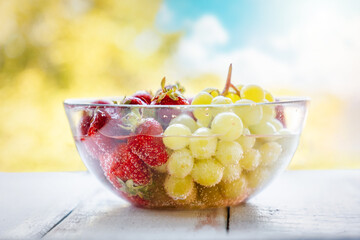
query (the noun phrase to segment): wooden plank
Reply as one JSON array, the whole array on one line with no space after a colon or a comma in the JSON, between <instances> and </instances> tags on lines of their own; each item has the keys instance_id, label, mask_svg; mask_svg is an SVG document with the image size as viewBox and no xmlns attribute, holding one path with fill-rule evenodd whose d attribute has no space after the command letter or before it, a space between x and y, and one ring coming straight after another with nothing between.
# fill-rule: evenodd
<instances>
[{"instance_id":1,"label":"wooden plank","mask_svg":"<svg viewBox=\"0 0 360 240\"><path fill-rule=\"evenodd\" d=\"M246 239L256 239L271 238L275 239L322 238L340 239L349 238L360 238L360 170L345 170L343 171L289 171L284 174L263 192L245 204L240 206L231 208L229 225L230 231L229 238Z\"/></svg>"},{"instance_id":2,"label":"wooden plank","mask_svg":"<svg viewBox=\"0 0 360 240\"><path fill-rule=\"evenodd\" d=\"M226 236L226 229L227 211L225 208L219 209L179 211L181 210L152 210L136 208L131 206L106 190L103 190L86 200L77 208L63 221L45 236L45 238L81 238L86 239L90 238L101 239L181 239L205 238L207 239L216 238L222 238Z\"/></svg>"},{"instance_id":3,"label":"wooden plank","mask_svg":"<svg viewBox=\"0 0 360 240\"><path fill-rule=\"evenodd\" d=\"M108 191L99 186L95 179L84 173L0 173L0 239L7 238L74 238L168 239L185 238L202 238L211 239L218 238L255 239L264 238L281 239L320 238L324 237L333 239L350 238L360 238L360 170L352 171L296 171L286 172L271 186L248 203L231 209L229 228L230 232L226 233L227 214L226 209L218 209L195 211L146 210L132 207Z\"/></svg>"},{"instance_id":4,"label":"wooden plank","mask_svg":"<svg viewBox=\"0 0 360 240\"><path fill-rule=\"evenodd\" d=\"M39 238L48 231L65 216L72 211L82 198L99 186L90 175L84 172L82 173L0 173L0 239L15 238Z\"/></svg>"}]
</instances>

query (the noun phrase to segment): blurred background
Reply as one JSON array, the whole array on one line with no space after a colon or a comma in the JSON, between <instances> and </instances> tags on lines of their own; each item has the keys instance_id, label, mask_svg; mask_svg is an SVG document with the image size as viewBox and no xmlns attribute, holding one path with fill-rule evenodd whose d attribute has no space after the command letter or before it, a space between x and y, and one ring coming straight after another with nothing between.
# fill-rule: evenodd
<instances>
[{"instance_id":1,"label":"blurred background","mask_svg":"<svg viewBox=\"0 0 360 240\"><path fill-rule=\"evenodd\" d=\"M129 95L140 89L157 90L160 86L160 80L165 75L170 82L180 81L185 87L189 96L206 87L222 88L226 76L229 63L233 63L233 83L258 84L269 90L276 96L289 95L309 96L312 100L307 121L298 150L289 169L307 169L360 168L360 70L360 1L354 0L304 0L300 1L288 0L217 1L201 0L163 0L140 1L128 0L115 1L105 0L10 0L0 0L0 167L0 171L74 171L86 170L77 153L61 101L67 98L113 96Z\"/></svg>"}]
</instances>

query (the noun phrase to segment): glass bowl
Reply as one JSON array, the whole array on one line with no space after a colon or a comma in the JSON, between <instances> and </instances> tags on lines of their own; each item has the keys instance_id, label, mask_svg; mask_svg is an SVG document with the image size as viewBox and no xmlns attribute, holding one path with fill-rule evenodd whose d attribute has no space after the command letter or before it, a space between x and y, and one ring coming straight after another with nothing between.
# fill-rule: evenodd
<instances>
[{"instance_id":1,"label":"glass bowl","mask_svg":"<svg viewBox=\"0 0 360 240\"><path fill-rule=\"evenodd\" d=\"M242 203L259 192L276 176L286 168L295 153L306 117L309 100L305 98L279 98L274 102L251 104L203 105L125 105L117 104L118 98L108 98L100 101L93 99L69 99L64 102L65 109L76 145L82 160L90 172L105 186L119 196L136 206L146 208L171 208L182 209L232 206Z\"/></svg>"}]
</instances>

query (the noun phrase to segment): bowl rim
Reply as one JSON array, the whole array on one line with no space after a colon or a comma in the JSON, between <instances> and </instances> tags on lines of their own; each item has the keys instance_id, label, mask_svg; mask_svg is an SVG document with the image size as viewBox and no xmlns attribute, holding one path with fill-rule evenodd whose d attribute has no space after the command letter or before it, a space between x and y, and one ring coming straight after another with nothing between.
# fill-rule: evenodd
<instances>
[{"instance_id":1,"label":"bowl rim","mask_svg":"<svg viewBox=\"0 0 360 240\"><path fill-rule=\"evenodd\" d=\"M104 104L90 103L87 101L105 100L112 101L108 99L118 100L122 100L124 97L113 97L91 98L70 98L63 101L64 106L71 107L108 107L115 108L113 107L140 108L175 108L179 109L192 108L211 108L226 107L226 108L233 107L242 106L246 106L277 105L298 104L300 103L305 104L311 101L310 97L300 96L284 96L280 97L276 97L274 102L267 102L255 103L257 102L247 103L219 104L209 105L211 104L205 105L146 105L141 105L119 104L114 103L110 104Z\"/></svg>"}]
</instances>

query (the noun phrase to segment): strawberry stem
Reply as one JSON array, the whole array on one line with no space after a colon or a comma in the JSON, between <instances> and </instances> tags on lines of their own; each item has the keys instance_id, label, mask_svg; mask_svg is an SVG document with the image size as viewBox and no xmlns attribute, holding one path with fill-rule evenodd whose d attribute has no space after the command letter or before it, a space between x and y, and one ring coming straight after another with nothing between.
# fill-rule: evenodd
<instances>
[{"instance_id":1,"label":"strawberry stem","mask_svg":"<svg viewBox=\"0 0 360 240\"><path fill-rule=\"evenodd\" d=\"M161 82L161 87L164 93L165 92L167 91L165 89L166 77L163 77L162 81Z\"/></svg>"},{"instance_id":2,"label":"strawberry stem","mask_svg":"<svg viewBox=\"0 0 360 240\"><path fill-rule=\"evenodd\" d=\"M225 96L228 92L230 87L231 81L232 68L232 64L230 64L228 72L228 74L226 82L224 89L221 94L223 96Z\"/></svg>"}]
</instances>

